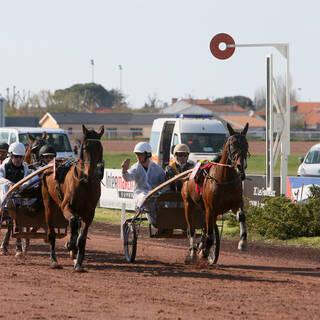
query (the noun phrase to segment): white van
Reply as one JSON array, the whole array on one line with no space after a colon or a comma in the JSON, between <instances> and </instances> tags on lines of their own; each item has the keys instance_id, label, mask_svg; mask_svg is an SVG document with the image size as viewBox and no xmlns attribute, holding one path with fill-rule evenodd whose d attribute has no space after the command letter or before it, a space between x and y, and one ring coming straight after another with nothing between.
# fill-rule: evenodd
<instances>
[{"instance_id":1,"label":"white van","mask_svg":"<svg viewBox=\"0 0 320 320\"><path fill-rule=\"evenodd\" d=\"M301 176L308 177L306 176L315 177L319 177L320 175L320 144L315 144L317 145L312 146L308 152L305 158L301 158L300 160L301 164L298 169L297 174L297 176Z\"/></svg>"},{"instance_id":2,"label":"white van","mask_svg":"<svg viewBox=\"0 0 320 320\"><path fill-rule=\"evenodd\" d=\"M54 146L56 150L57 154L57 158L62 157L74 157L74 153L72 147L67 131L62 129L53 129L37 127L0 127L0 142L5 142L9 144L9 145L14 142L22 142L26 147L29 143L27 133L29 133L35 137L39 136L41 137L43 132L47 132L47 139L48 143Z\"/></svg>"},{"instance_id":3,"label":"white van","mask_svg":"<svg viewBox=\"0 0 320 320\"><path fill-rule=\"evenodd\" d=\"M212 115L203 115L199 116L195 115L177 115L177 118L161 118L154 120L150 137L150 143L153 152L152 159L164 168L167 165L173 161L174 157L173 152L174 146L180 143L183 143L189 146L190 150L189 159L195 162L199 160L215 160L216 156L221 152L227 137L227 132L221 121L214 119Z\"/></svg>"}]
</instances>

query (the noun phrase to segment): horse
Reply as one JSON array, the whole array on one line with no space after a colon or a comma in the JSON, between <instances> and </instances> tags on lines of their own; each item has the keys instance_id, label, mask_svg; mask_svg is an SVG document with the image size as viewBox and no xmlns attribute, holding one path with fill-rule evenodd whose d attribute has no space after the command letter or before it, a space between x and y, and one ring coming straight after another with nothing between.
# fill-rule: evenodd
<instances>
[{"instance_id":1,"label":"horse","mask_svg":"<svg viewBox=\"0 0 320 320\"><path fill-rule=\"evenodd\" d=\"M26 152L24 157L24 161L28 164L29 168L34 168L40 161L39 151L43 145L47 144L47 136L46 132L43 132L41 138L40 136L35 137L28 132L27 135L29 144L26 148ZM5 243L9 243L13 224L13 221L9 221L7 231L5 235L4 240ZM22 250L24 254L26 254L30 244L30 241L27 237L24 242L23 244L22 242ZM21 241L18 237L16 240L17 245L21 245ZM29 228L27 226L26 231L29 232Z\"/></svg>"},{"instance_id":2,"label":"horse","mask_svg":"<svg viewBox=\"0 0 320 320\"><path fill-rule=\"evenodd\" d=\"M33 165L39 163L40 160L39 153L40 150L43 145L47 144L47 133L43 132L41 137L35 137L29 133L27 133L29 143L26 149L24 160L28 165Z\"/></svg>"},{"instance_id":3,"label":"horse","mask_svg":"<svg viewBox=\"0 0 320 320\"><path fill-rule=\"evenodd\" d=\"M202 195L196 191L199 187L199 180L195 179L186 180L183 185L181 193L184 202L185 210L185 215L190 246L188 255L186 261L194 261L198 258L196 254L199 248L199 258L204 259L208 258L210 264L217 262L219 251L219 243L213 258L209 255L215 240L219 242L219 232L216 224L217 216L225 213L230 210L237 215L237 219L240 224L240 240L237 248L242 251L247 249L247 238L243 198L242 182L245 178L245 171L247 167L247 157L249 153L248 148L248 143L246 139L249 124L247 123L243 130L239 133L234 131L232 127L227 123L227 127L230 135L225 143L221 157L219 162L212 165L208 171L200 171L203 175ZM195 230L192 219L192 211L195 206L199 206L205 210L205 232L202 236L198 247L195 243Z\"/></svg>"},{"instance_id":4,"label":"horse","mask_svg":"<svg viewBox=\"0 0 320 320\"><path fill-rule=\"evenodd\" d=\"M70 239L67 245L71 258L74 259L74 270L78 272L84 271L82 265L85 253L85 249L88 230L93 220L96 206L100 197L101 191L101 187L100 183L101 177L98 173L100 164L103 163L103 148L100 140L104 132L104 127L100 126L99 133L93 130L89 130L82 124L83 137L82 135L80 150L80 159L72 161L68 170L63 179L56 180L53 169L51 168L44 171L42 182L42 194L45 211L45 219L48 230L47 235L50 246L50 264L51 268L61 268L57 260L55 250L55 232L52 220L59 209L69 224L71 232ZM80 221L81 221L81 226L79 234L78 233ZM58 177L59 166L56 171Z\"/></svg>"}]
</instances>

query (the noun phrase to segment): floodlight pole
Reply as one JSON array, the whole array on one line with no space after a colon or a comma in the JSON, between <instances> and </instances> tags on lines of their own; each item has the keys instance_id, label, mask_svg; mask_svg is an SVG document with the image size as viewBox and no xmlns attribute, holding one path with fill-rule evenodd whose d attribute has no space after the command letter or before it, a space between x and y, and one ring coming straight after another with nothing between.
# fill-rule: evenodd
<instances>
[{"instance_id":1,"label":"floodlight pole","mask_svg":"<svg viewBox=\"0 0 320 320\"><path fill-rule=\"evenodd\" d=\"M284 111L284 118L280 141L281 143L281 194L286 195L287 191L288 162L288 156L290 153L290 81L289 58L289 43L267 43L265 44L226 44L227 48L240 47L273 47L277 49L282 55L286 60L286 107ZM269 99L270 107L270 113L266 109L267 115L267 119L272 121L267 128L266 134L267 152L266 162L267 168L266 187L271 191L273 191L273 168L274 162L269 159L273 159L273 154L274 150L273 145L273 129L274 125L272 116L270 116L273 112L273 103L270 97L272 95L273 87L272 83L273 79L271 78L269 83L267 85L271 91L269 91L269 98L267 95L267 103ZM279 108L281 109L281 100ZM271 64L272 66L272 59ZM271 76L272 78L272 71Z\"/></svg>"}]
</instances>

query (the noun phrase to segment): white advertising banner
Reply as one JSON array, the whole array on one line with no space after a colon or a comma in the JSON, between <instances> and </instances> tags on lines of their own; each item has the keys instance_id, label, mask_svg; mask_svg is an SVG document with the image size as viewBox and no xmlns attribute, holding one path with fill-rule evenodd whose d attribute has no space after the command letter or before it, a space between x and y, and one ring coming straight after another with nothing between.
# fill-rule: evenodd
<instances>
[{"instance_id":1,"label":"white advertising banner","mask_svg":"<svg viewBox=\"0 0 320 320\"><path fill-rule=\"evenodd\" d=\"M135 210L134 195L134 181L127 182L122 178L120 169L104 169L104 177L101 183L101 189L100 206L106 208L110 208L121 209L124 202L127 210Z\"/></svg>"}]
</instances>

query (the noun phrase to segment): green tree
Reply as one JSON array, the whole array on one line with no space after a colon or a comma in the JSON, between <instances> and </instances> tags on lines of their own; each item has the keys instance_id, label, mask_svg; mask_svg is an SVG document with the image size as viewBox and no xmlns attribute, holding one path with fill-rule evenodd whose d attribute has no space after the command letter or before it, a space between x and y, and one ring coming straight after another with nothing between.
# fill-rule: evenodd
<instances>
[{"instance_id":1,"label":"green tree","mask_svg":"<svg viewBox=\"0 0 320 320\"><path fill-rule=\"evenodd\" d=\"M247 97L243 96L229 96L227 97L214 99L213 103L218 104L234 104L242 107L248 109L254 109L254 105L251 99Z\"/></svg>"},{"instance_id":2,"label":"green tree","mask_svg":"<svg viewBox=\"0 0 320 320\"><path fill-rule=\"evenodd\" d=\"M54 98L58 103L62 103L66 106L71 109L76 109L79 111L93 111L97 108L105 107L110 108L116 105L121 105L124 99L123 95L115 90L108 91L102 86L98 84L92 83L88 83L84 84L76 84L68 88L64 89L56 90L54 94Z\"/></svg>"}]
</instances>

